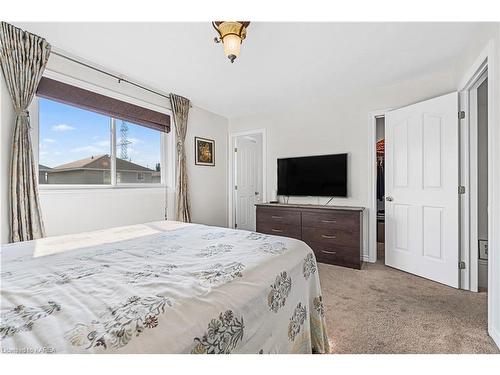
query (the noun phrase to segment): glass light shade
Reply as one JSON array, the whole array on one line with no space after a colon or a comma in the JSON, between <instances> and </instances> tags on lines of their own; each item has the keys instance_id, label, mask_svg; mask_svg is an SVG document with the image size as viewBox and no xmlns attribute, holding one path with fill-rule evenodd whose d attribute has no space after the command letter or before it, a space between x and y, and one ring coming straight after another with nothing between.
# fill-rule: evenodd
<instances>
[{"instance_id":1,"label":"glass light shade","mask_svg":"<svg viewBox=\"0 0 500 375\"><path fill-rule=\"evenodd\" d=\"M241 40L239 36L235 35L228 35L223 38L223 40L224 52L226 56L230 56L233 55L236 57L238 57L240 53Z\"/></svg>"}]
</instances>

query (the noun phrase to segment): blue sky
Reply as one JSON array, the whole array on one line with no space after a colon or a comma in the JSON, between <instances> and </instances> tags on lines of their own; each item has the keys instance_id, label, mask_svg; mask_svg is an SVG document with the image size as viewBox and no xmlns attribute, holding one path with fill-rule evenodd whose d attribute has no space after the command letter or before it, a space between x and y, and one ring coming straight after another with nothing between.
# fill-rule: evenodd
<instances>
[{"instance_id":1,"label":"blue sky","mask_svg":"<svg viewBox=\"0 0 500 375\"><path fill-rule=\"evenodd\" d=\"M49 100L40 98L40 108L39 112L40 120L39 147L40 164L53 167L73 161L89 157L93 155L110 154L110 121L109 117ZM157 131L134 124L128 123L128 140L132 143L128 144L128 157L133 162L154 169L156 164L160 162L160 144L161 134ZM117 145L120 141L120 130L121 120L116 120L117 136ZM120 157L120 148L118 144L117 156Z\"/></svg>"}]
</instances>

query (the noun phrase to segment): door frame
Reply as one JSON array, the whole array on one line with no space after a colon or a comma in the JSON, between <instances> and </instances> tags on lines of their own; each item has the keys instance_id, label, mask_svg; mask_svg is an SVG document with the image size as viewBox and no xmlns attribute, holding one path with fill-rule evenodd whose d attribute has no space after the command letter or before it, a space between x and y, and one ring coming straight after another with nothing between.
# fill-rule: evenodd
<instances>
[{"instance_id":1,"label":"door frame","mask_svg":"<svg viewBox=\"0 0 500 375\"><path fill-rule=\"evenodd\" d=\"M477 87L486 79L488 67L486 62L482 63L477 72L460 92L460 110L465 112L465 118L462 120L460 130L460 150L461 154L460 177L461 185L465 187L465 192L461 198L461 255L460 259L466 263L466 269L461 271L461 288L467 290L474 292L478 292L478 269L479 265L478 258L478 234L477 228L478 216L477 211L478 197L477 142L478 125L476 120L471 115L473 110L473 106L477 105ZM488 148L491 146L488 141ZM488 162L491 156L488 155Z\"/></svg>"},{"instance_id":2,"label":"door frame","mask_svg":"<svg viewBox=\"0 0 500 375\"><path fill-rule=\"evenodd\" d=\"M267 202L267 150L266 129L257 129L253 130L234 132L230 132L228 136L228 193L228 227L234 229L236 213L235 196L235 188L234 190L235 182L235 153L234 151L236 138L241 136L260 135L262 136L262 202Z\"/></svg>"},{"instance_id":3,"label":"door frame","mask_svg":"<svg viewBox=\"0 0 500 375\"><path fill-rule=\"evenodd\" d=\"M463 77L458 89L461 95L461 110L466 110L465 127L467 131L470 125L468 93L487 68L488 74L488 245L489 249L488 260L488 333L500 348L500 239L498 229L500 222L500 193L498 184L500 180L499 162L500 153L496 146L500 143L500 136L499 121L496 110L500 105L495 94L495 85L499 85L496 69L496 48L495 43L492 38L484 48ZM467 247L463 250L465 255L477 257L477 253L472 253L468 242L466 242ZM465 208L470 210L470 196L465 193ZM467 137L465 151L469 150L469 141ZM470 291L471 284L469 278L467 286ZM468 170L466 176L471 177ZM466 266L472 271L470 264ZM470 185L465 188L468 192ZM468 218L469 211L464 217Z\"/></svg>"},{"instance_id":4,"label":"door frame","mask_svg":"<svg viewBox=\"0 0 500 375\"><path fill-rule=\"evenodd\" d=\"M369 143L368 147L369 153L369 169L370 173L368 178L370 197L369 196L368 231L368 255L364 254L363 259L365 261L375 263L377 260L377 197L376 199L377 189L376 185L377 179L376 150L376 118L385 117L386 114L395 108L391 108L387 109L376 110L369 113L369 138L368 136Z\"/></svg>"}]
</instances>

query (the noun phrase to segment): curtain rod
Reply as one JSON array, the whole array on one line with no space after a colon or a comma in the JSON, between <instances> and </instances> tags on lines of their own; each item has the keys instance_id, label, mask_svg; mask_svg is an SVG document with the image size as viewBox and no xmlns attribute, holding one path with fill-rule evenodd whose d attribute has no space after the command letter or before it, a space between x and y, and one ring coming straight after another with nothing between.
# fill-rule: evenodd
<instances>
[{"instance_id":1,"label":"curtain rod","mask_svg":"<svg viewBox=\"0 0 500 375\"><path fill-rule=\"evenodd\" d=\"M161 93L136 83L128 80L115 74L109 72L95 67L91 65L53 50L52 49L51 53L78 64L106 75L117 79L119 83L124 82L144 90L155 94L170 100L170 96ZM192 107L191 103L189 107Z\"/></svg>"}]
</instances>

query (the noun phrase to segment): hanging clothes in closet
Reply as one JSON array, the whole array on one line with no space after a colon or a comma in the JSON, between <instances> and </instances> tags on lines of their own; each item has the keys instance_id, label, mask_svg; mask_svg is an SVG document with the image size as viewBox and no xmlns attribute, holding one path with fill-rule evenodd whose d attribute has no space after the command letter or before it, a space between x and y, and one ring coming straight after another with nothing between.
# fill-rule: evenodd
<instances>
[{"instance_id":1,"label":"hanging clothes in closet","mask_svg":"<svg viewBox=\"0 0 500 375\"><path fill-rule=\"evenodd\" d=\"M384 164L384 156L385 146L384 139L377 142L377 200L383 200L385 193L385 187Z\"/></svg>"}]
</instances>

